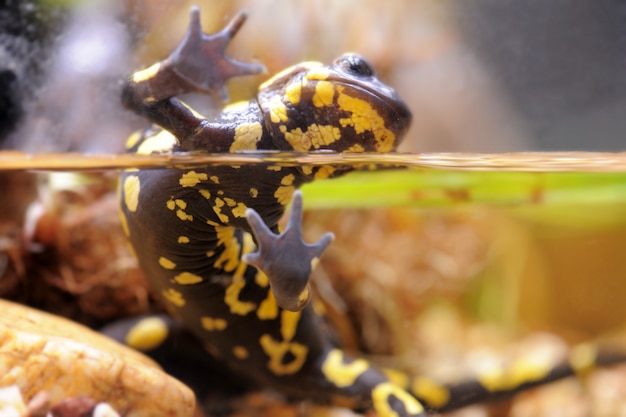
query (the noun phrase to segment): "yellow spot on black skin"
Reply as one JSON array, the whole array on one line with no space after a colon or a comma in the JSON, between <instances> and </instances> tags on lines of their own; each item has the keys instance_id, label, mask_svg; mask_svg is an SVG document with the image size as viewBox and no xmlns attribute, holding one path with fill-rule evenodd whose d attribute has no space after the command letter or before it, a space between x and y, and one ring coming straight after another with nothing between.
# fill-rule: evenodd
<instances>
[{"instance_id":1,"label":"yellow spot on black skin","mask_svg":"<svg viewBox=\"0 0 626 417\"><path fill-rule=\"evenodd\" d=\"M283 185L292 185L295 179L295 178L294 174L288 174L282 178L280 183Z\"/></svg>"},{"instance_id":2,"label":"yellow spot on black skin","mask_svg":"<svg viewBox=\"0 0 626 417\"><path fill-rule=\"evenodd\" d=\"M158 261L159 265L165 269L171 270L175 268L176 267L176 263L175 263L169 259L164 257L160 257Z\"/></svg>"},{"instance_id":3,"label":"yellow spot on black skin","mask_svg":"<svg viewBox=\"0 0 626 417\"><path fill-rule=\"evenodd\" d=\"M478 379L483 386L492 392L512 389L523 383L541 380L546 378L549 374L553 366L552 362L547 358L534 358L522 358L515 361L511 366L506 368L497 364L478 372Z\"/></svg>"},{"instance_id":4,"label":"yellow spot on black skin","mask_svg":"<svg viewBox=\"0 0 626 417\"><path fill-rule=\"evenodd\" d=\"M199 192L204 198L208 200L211 196L211 194L208 190L204 189L200 189Z\"/></svg>"},{"instance_id":5,"label":"yellow spot on black skin","mask_svg":"<svg viewBox=\"0 0 626 417\"><path fill-rule=\"evenodd\" d=\"M279 308L272 291L268 291L266 299L261 302L256 312L257 316L260 320L272 320L277 318L279 313Z\"/></svg>"},{"instance_id":6,"label":"yellow spot on black skin","mask_svg":"<svg viewBox=\"0 0 626 417\"><path fill-rule=\"evenodd\" d=\"M424 408L417 400L408 393L397 386L389 382L376 385L372 391L372 398L374 409L380 417L399 417L398 412L392 409L389 401L391 396L393 396L403 404L405 410L408 415L416 415L424 413Z\"/></svg>"},{"instance_id":7,"label":"yellow spot on black skin","mask_svg":"<svg viewBox=\"0 0 626 417\"><path fill-rule=\"evenodd\" d=\"M347 149L347 152L353 152L357 153L361 152L365 152L365 150L362 145L357 143L351 146Z\"/></svg>"},{"instance_id":8,"label":"yellow spot on black skin","mask_svg":"<svg viewBox=\"0 0 626 417\"><path fill-rule=\"evenodd\" d=\"M162 292L162 296L173 305L177 307L183 307L186 303L186 301L183 296L180 292L170 288L171 289L163 290Z\"/></svg>"},{"instance_id":9,"label":"yellow spot on black skin","mask_svg":"<svg viewBox=\"0 0 626 417\"><path fill-rule=\"evenodd\" d=\"M250 188L249 191L249 195L253 198L257 198L257 197L259 193L258 189L254 188Z\"/></svg>"},{"instance_id":10,"label":"yellow spot on black skin","mask_svg":"<svg viewBox=\"0 0 626 417\"><path fill-rule=\"evenodd\" d=\"M288 67L271 77L260 85L259 90L265 90L273 87L274 83L280 85L284 83L289 78L296 68L306 68L308 71L309 69L322 66L322 64L318 62L302 62L295 66Z\"/></svg>"},{"instance_id":11,"label":"yellow spot on black skin","mask_svg":"<svg viewBox=\"0 0 626 417\"><path fill-rule=\"evenodd\" d=\"M293 105L297 105L300 101L302 90L302 83L290 83L285 89L285 96L288 101Z\"/></svg>"},{"instance_id":12,"label":"yellow spot on black skin","mask_svg":"<svg viewBox=\"0 0 626 417\"><path fill-rule=\"evenodd\" d=\"M280 97L274 97L269 104L270 119L272 123L284 123L288 122L287 109L285 105L282 101Z\"/></svg>"},{"instance_id":13,"label":"yellow spot on black skin","mask_svg":"<svg viewBox=\"0 0 626 417\"><path fill-rule=\"evenodd\" d=\"M333 106L333 102L335 91L335 87L331 82L325 81L319 81L315 87L315 92L312 99L312 104L317 107L328 107Z\"/></svg>"},{"instance_id":14,"label":"yellow spot on black skin","mask_svg":"<svg viewBox=\"0 0 626 417\"><path fill-rule=\"evenodd\" d=\"M299 343L283 341L275 341L270 335L266 334L261 336L259 342L264 351L270 358L267 365L269 370L276 375L291 375L297 373L305 363L308 352L308 347ZM292 356L292 360L284 364L284 359L288 354Z\"/></svg>"},{"instance_id":15,"label":"yellow spot on black skin","mask_svg":"<svg viewBox=\"0 0 626 417\"><path fill-rule=\"evenodd\" d=\"M340 130L336 127L331 125L321 125L313 124L308 127L307 132L311 139L311 143L314 149L318 149L330 145L341 138L341 134Z\"/></svg>"},{"instance_id":16,"label":"yellow spot on black skin","mask_svg":"<svg viewBox=\"0 0 626 417\"><path fill-rule=\"evenodd\" d=\"M183 210L180 209L176 211L176 214L179 219L185 221L191 221L193 220L193 216L188 214Z\"/></svg>"},{"instance_id":17,"label":"yellow spot on black skin","mask_svg":"<svg viewBox=\"0 0 626 417\"><path fill-rule=\"evenodd\" d=\"M334 167L330 166L321 166L315 174L314 177L315 180L327 179L333 175L336 169Z\"/></svg>"},{"instance_id":18,"label":"yellow spot on black skin","mask_svg":"<svg viewBox=\"0 0 626 417\"><path fill-rule=\"evenodd\" d=\"M245 217L245 213L248 207L243 203L237 203L237 206L232 209L231 211L233 215L234 216L238 218L243 218Z\"/></svg>"},{"instance_id":19,"label":"yellow spot on black skin","mask_svg":"<svg viewBox=\"0 0 626 417\"><path fill-rule=\"evenodd\" d=\"M132 212L136 212L139 203L140 183L139 177L134 175L128 175L124 180L123 186L124 194L124 202L126 207L128 211Z\"/></svg>"},{"instance_id":20,"label":"yellow spot on black skin","mask_svg":"<svg viewBox=\"0 0 626 417\"><path fill-rule=\"evenodd\" d=\"M308 286L299 294L298 299L298 306L301 307L305 305L309 300L311 296L311 292L309 286Z\"/></svg>"},{"instance_id":21,"label":"yellow spot on black skin","mask_svg":"<svg viewBox=\"0 0 626 417\"><path fill-rule=\"evenodd\" d=\"M281 335L284 340L292 340L295 335L296 329L301 316L301 312L294 312L283 310L281 314Z\"/></svg>"},{"instance_id":22,"label":"yellow spot on black skin","mask_svg":"<svg viewBox=\"0 0 626 417\"><path fill-rule=\"evenodd\" d=\"M171 152L174 146L178 143L176 137L166 130L163 130L158 133L147 138L142 142L138 148L136 153L142 155L149 155L155 153L167 153Z\"/></svg>"},{"instance_id":23,"label":"yellow spot on black skin","mask_svg":"<svg viewBox=\"0 0 626 417\"><path fill-rule=\"evenodd\" d=\"M174 281L178 284L183 285L192 285L197 284L203 282L203 278L195 274L188 272L182 272L174 277Z\"/></svg>"},{"instance_id":24,"label":"yellow spot on black skin","mask_svg":"<svg viewBox=\"0 0 626 417\"><path fill-rule=\"evenodd\" d=\"M236 269L240 262L239 253L240 255L241 246L235 236L235 229L231 227L219 226L215 228L219 245L224 247L224 249L213 265L217 268L221 268L227 272L232 272Z\"/></svg>"},{"instance_id":25,"label":"yellow spot on black skin","mask_svg":"<svg viewBox=\"0 0 626 417\"><path fill-rule=\"evenodd\" d=\"M242 278L233 278L232 283L226 288L224 301L226 305L230 307L230 313L232 314L244 316L255 310L257 306L252 302L246 302L239 300L239 296L246 284L245 280Z\"/></svg>"},{"instance_id":26,"label":"yellow spot on black skin","mask_svg":"<svg viewBox=\"0 0 626 417\"><path fill-rule=\"evenodd\" d=\"M160 63L157 63L145 69L138 71L134 73L131 78L134 83L140 83L147 80L152 78L159 72L161 65Z\"/></svg>"},{"instance_id":27,"label":"yellow spot on black skin","mask_svg":"<svg viewBox=\"0 0 626 417\"><path fill-rule=\"evenodd\" d=\"M257 270L257 272L255 276L255 283L259 286L264 288L268 286L269 284L269 279L266 274L261 271L262 270Z\"/></svg>"},{"instance_id":28,"label":"yellow spot on black skin","mask_svg":"<svg viewBox=\"0 0 626 417\"><path fill-rule=\"evenodd\" d=\"M393 369L386 368L382 370L386 377L394 384L405 389L409 388L409 385L411 381L410 377L406 373Z\"/></svg>"},{"instance_id":29,"label":"yellow spot on black skin","mask_svg":"<svg viewBox=\"0 0 626 417\"><path fill-rule=\"evenodd\" d=\"M295 191L295 186L292 185L294 181L295 177L293 174L288 174L281 179L281 186L278 187L274 194L274 196L281 205L287 205L291 200L292 196Z\"/></svg>"},{"instance_id":30,"label":"yellow spot on black skin","mask_svg":"<svg viewBox=\"0 0 626 417\"><path fill-rule=\"evenodd\" d=\"M308 71L306 77L307 80L326 80L330 74L329 73L328 69L321 66L317 68L313 68Z\"/></svg>"},{"instance_id":31,"label":"yellow spot on black skin","mask_svg":"<svg viewBox=\"0 0 626 417\"><path fill-rule=\"evenodd\" d=\"M224 250L214 264L215 268L221 268L225 271L230 272L234 271L230 285L226 289L224 296L224 302L230 309L230 313L244 316L257 309L257 305L252 302L239 300L239 295L246 285L243 274L247 266L244 262L240 262L239 257L241 246L235 237L235 229L231 227L216 227L215 230L217 232L218 244L224 246ZM243 244L244 244L243 251L244 253L250 250L252 245L251 238L248 238L248 240L244 239Z\"/></svg>"},{"instance_id":32,"label":"yellow spot on black skin","mask_svg":"<svg viewBox=\"0 0 626 417\"><path fill-rule=\"evenodd\" d=\"M302 152L304 153L309 151L312 145L311 142L311 138L305 133L299 127L288 132L286 126L281 126L280 129L281 133L283 133L285 139L296 152Z\"/></svg>"},{"instance_id":33,"label":"yellow spot on black skin","mask_svg":"<svg viewBox=\"0 0 626 417\"><path fill-rule=\"evenodd\" d=\"M167 337L169 332L166 323L160 319L155 317L151 317L140 320L127 334L125 338L125 343L131 347L141 351L145 351L153 349L160 345Z\"/></svg>"},{"instance_id":34,"label":"yellow spot on black skin","mask_svg":"<svg viewBox=\"0 0 626 417\"><path fill-rule=\"evenodd\" d=\"M246 234L243 236L242 243L242 254L246 254L252 252L256 249L256 246L252 237L250 234ZM246 264L242 261L239 265L247 266L247 264Z\"/></svg>"},{"instance_id":35,"label":"yellow spot on black skin","mask_svg":"<svg viewBox=\"0 0 626 417\"><path fill-rule=\"evenodd\" d=\"M187 204L184 200L180 199L176 199L170 198L166 203L167 208L172 211L176 210L176 215L180 220L187 221L193 221L193 216L185 212L186 207L187 209Z\"/></svg>"},{"instance_id":36,"label":"yellow spot on black skin","mask_svg":"<svg viewBox=\"0 0 626 417\"><path fill-rule=\"evenodd\" d=\"M219 198L215 198L213 207L212 207L214 212L218 217L221 222L226 224L229 222L229 218L226 214L222 213L222 209L225 205L225 201L223 199Z\"/></svg>"},{"instance_id":37,"label":"yellow spot on black skin","mask_svg":"<svg viewBox=\"0 0 626 417\"><path fill-rule=\"evenodd\" d=\"M325 358L321 369L326 379L341 388L353 385L357 378L369 369L370 365L365 359L356 359L349 363L345 363L343 351L339 349L332 349Z\"/></svg>"},{"instance_id":38,"label":"yellow spot on black skin","mask_svg":"<svg viewBox=\"0 0 626 417\"><path fill-rule=\"evenodd\" d=\"M182 236L178 236L177 243L182 244L186 244L190 242L190 241L189 237L180 235Z\"/></svg>"},{"instance_id":39,"label":"yellow spot on black skin","mask_svg":"<svg viewBox=\"0 0 626 417\"><path fill-rule=\"evenodd\" d=\"M133 133L127 138L125 145L125 149L130 149L134 147L139 141L143 136L142 131L138 131Z\"/></svg>"},{"instance_id":40,"label":"yellow spot on black skin","mask_svg":"<svg viewBox=\"0 0 626 417\"><path fill-rule=\"evenodd\" d=\"M450 399L450 392L443 386L427 378L419 377L413 380L410 389L412 393L426 401L431 406L438 408L442 407L448 403Z\"/></svg>"},{"instance_id":41,"label":"yellow spot on black skin","mask_svg":"<svg viewBox=\"0 0 626 417\"><path fill-rule=\"evenodd\" d=\"M308 352L308 347L299 343L291 341L295 336L302 312L292 312L283 310L281 313L281 326L280 330L282 339L281 341L276 340L269 334L262 335L259 341L264 351L270 358L267 365L269 370L276 375L290 375L299 371L305 363ZM284 362L288 354L293 358L288 362ZM259 314L261 309L256 312Z\"/></svg>"},{"instance_id":42,"label":"yellow spot on black skin","mask_svg":"<svg viewBox=\"0 0 626 417\"><path fill-rule=\"evenodd\" d=\"M210 179L213 183L218 184L219 184L219 177L214 175L210 177Z\"/></svg>"},{"instance_id":43,"label":"yellow spot on black skin","mask_svg":"<svg viewBox=\"0 0 626 417\"><path fill-rule=\"evenodd\" d=\"M291 200L294 190L295 192L295 187L291 186L280 186L276 191L274 195L277 201L282 205L287 205Z\"/></svg>"},{"instance_id":44,"label":"yellow spot on black skin","mask_svg":"<svg viewBox=\"0 0 626 417\"><path fill-rule=\"evenodd\" d=\"M258 122L252 123L242 123L235 128L235 133L232 144L229 149L230 152L234 152L246 150L256 150L258 141L261 139L263 131L262 125Z\"/></svg>"},{"instance_id":45,"label":"yellow spot on black skin","mask_svg":"<svg viewBox=\"0 0 626 417\"><path fill-rule=\"evenodd\" d=\"M128 238L130 237L130 230L129 230L127 218L124 212L121 212L120 215L121 224L124 235Z\"/></svg>"},{"instance_id":46,"label":"yellow spot on black skin","mask_svg":"<svg viewBox=\"0 0 626 417\"><path fill-rule=\"evenodd\" d=\"M228 325L227 320L220 318L214 318L205 316L201 318L201 325L205 330L210 331L222 331L226 329Z\"/></svg>"},{"instance_id":47,"label":"yellow spot on black skin","mask_svg":"<svg viewBox=\"0 0 626 417\"><path fill-rule=\"evenodd\" d=\"M265 299L260 303L256 313L259 320L272 320L277 318L279 313L279 308L272 291L268 291L266 299ZM269 287L269 279L266 274L259 270L258 269L255 278L255 282L259 287L264 288Z\"/></svg>"},{"instance_id":48,"label":"yellow spot on black skin","mask_svg":"<svg viewBox=\"0 0 626 417\"><path fill-rule=\"evenodd\" d=\"M179 184L183 187L192 187L198 185L201 181L205 181L208 179L208 175L205 173L198 173L194 171L190 171L183 174L179 180Z\"/></svg>"},{"instance_id":49,"label":"yellow spot on black skin","mask_svg":"<svg viewBox=\"0 0 626 417\"><path fill-rule=\"evenodd\" d=\"M182 105L194 115L194 117L198 118L199 119L205 119L205 117L201 114L195 111L195 110L185 103L181 101L179 101L181 105Z\"/></svg>"},{"instance_id":50,"label":"yellow spot on black skin","mask_svg":"<svg viewBox=\"0 0 626 417\"><path fill-rule=\"evenodd\" d=\"M393 148L395 144L396 138L394 133L386 128L384 119L378 113L367 101L349 96L349 95L341 93L337 100L340 109L352 113L350 117L340 119L341 127L352 126L357 134L360 134L367 131L371 131L374 135L376 142L376 150L379 152L390 152Z\"/></svg>"}]
</instances>

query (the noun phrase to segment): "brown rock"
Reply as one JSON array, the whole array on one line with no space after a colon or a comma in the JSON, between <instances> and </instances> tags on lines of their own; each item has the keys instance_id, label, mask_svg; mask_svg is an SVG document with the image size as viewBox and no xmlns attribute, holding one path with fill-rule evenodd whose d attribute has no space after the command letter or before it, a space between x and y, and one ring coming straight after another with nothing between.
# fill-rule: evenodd
<instances>
[{"instance_id":1,"label":"brown rock","mask_svg":"<svg viewBox=\"0 0 626 417\"><path fill-rule=\"evenodd\" d=\"M18 385L27 402L41 391L47 391L53 404L71 397L86 396L97 402L107 402L123 416L138 417L159 415L177 417L192 416L196 401L191 391L185 385L161 371L156 364L145 356L71 321L0 299L0 386Z\"/></svg>"}]
</instances>

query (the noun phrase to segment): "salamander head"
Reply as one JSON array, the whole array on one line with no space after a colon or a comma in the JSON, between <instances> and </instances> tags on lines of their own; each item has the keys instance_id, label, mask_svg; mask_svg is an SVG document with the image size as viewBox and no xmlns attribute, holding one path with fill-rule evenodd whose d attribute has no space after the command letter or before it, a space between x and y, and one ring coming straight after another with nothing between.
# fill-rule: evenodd
<instances>
[{"instance_id":1,"label":"salamander head","mask_svg":"<svg viewBox=\"0 0 626 417\"><path fill-rule=\"evenodd\" d=\"M266 125L272 133L277 149L304 152L322 150L361 152L389 152L395 150L410 124L412 116L408 108L395 90L379 81L371 67L365 59L355 54L345 54L335 60L332 66L326 66L316 62L305 62L289 68L270 79L260 87L258 99Z\"/></svg>"}]
</instances>

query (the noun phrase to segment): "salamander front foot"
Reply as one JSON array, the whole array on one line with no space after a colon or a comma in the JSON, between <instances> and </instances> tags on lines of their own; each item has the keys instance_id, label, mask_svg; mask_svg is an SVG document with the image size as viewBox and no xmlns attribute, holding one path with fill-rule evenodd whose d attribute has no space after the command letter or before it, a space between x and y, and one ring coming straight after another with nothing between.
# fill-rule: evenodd
<instances>
[{"instance_id":1,"label":"salamander front foot","mask_svg":"<svg viewBox=\"0 0 626 417\"><path fill-rule=\"evenodd\" d=\"M308 244L303 241L302 234L302 195L301 191L296 191L293 197L292 208L286 229L280 234L273 233L266 225L258 213L252 209L246 210L246 217L256 239L258 247L256 252L243 255L244 261L256 267L268 276L271 288L278 304L282 308L292 311L299 311L308 303L310 296L309 282L311 273L322 253L334 238L332 233L325 233L320 240L314 244Z\"/></svg>"},{"instance_id":2,"label":"salamander front foot","mask_svg":"<svg viewBox=\"0 0 626 417\"><path fill-rule=\"evenodd\" d=\"M226 27L216 34L207 34L202 31L199 7L193 6L190 13L190 24L185 37L168 59L168 63L179 77L187 82L195 91L220 97L222 101L228 101L228 93L225 86L226 81L233 77L258 74L265 72L265 67L259 64L237 61L227 56L225 51L230 41L240 29L247 17L245 12L240 12L230 21Z\"/></svg>"}]
</instances>

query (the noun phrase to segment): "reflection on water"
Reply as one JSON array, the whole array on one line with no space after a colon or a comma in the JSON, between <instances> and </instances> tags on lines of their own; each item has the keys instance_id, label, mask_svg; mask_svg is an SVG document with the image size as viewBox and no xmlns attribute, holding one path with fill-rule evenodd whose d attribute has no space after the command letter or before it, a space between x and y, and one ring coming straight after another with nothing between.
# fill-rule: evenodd
<instances>
[{"instance_id":1,"label":"reflection on water","mask_svg":"<svg viewBox=\"0 0 626 417\"><path fill-rule=\"evenodd\" d=\"M566 172L626 172L626 153L572 152L553 153L537 152L519 152L495 154L461 153L395 153L389 154L345 153L341 154L324 152L308 154L267 152L221 154L185 153L170 155L94 154L63 153L59 154L29 154L12 151L0 152L0 170L37 170L72 171L136 168L160 168L184 164L185 166L218 165L270 164L289 165L295 164L322 165L391 165L399 167L409 167L466 171Z\"/></svg>"}]
</instances>

